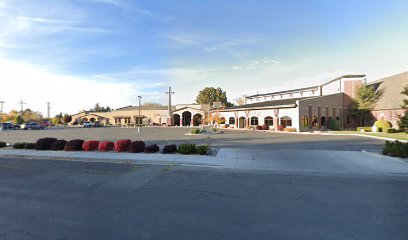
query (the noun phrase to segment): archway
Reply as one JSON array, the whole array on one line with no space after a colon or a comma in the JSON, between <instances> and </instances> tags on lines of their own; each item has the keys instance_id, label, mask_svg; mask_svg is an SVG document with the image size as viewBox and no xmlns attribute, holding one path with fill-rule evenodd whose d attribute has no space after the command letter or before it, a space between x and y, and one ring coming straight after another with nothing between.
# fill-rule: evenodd
<instances>
[{"instance_id":1,"label":"archway","mask_svg":"<svg viewBox=\"0 0 408 240\"><path fill-rule=\"evenodd\" d=\"M234 117L230 117L229 120L229 125L235 125L235 118Z\"/></svg>"},{"instance_id":2,"label":"archway","mask_svg":"<svg viewBox=\"0 0 408 240\"><path fill-rule=\"evenodd\" d=\"M245 128L246 126L246 118L244 117L240 117L239 119L239 123L238 121L239 125L238 128Z\"/></svg>"},{"instance_id":3,"label":"archway","mask_svg":"<svg viewBox=\"0 0 408 240\"><path fill-rule=\"evenodd\" d=\"M180 126L180 115L178 114L174 114L173 116L173 120L174 126Z\"/></svg>"},{"instance_id":4,"label":"archway","mask_svg":"<svg viewBox=\"0 0 408 240\"><path fill-rule=\"evenodd\" d=\"M323 115L321 118L321 124L319 125L323 126L326 126L326 119Z\"/></svg>"},{"instance_id":5,"label":"archway","mask_svg":"<svg viewBox=\"0 0 408 240\"><path fill-rule=\"evenodd\" d=\"M281 123L281 126L282 124L284 128L289 127L293 126L292 125L292 119L288 116L284 116L280 119Z\"/></svg>"},{"instance_id":6,"label":"archway","mask_svg":"<svg viewBox=\"0 0 408 240\"><path fill-rule=\"evenodd\" d=\"M273 126L273 117L269 116L268 116L264 118L264 124L269 126Z\"/></svg>"},{"instance_id":7,"label":"archway","mask_svg":"<svg viewBox=\"0 0 408 240\"><path fill-rule=\"evenodd\" d=\"M194 115L193 118L193 126L197 126L201 125L202 121L202 115L198 113Z\"/></svg>"},{"instance_id":8,"label":"archway","mask_svg":"<svg viewBox=\"0 0 408 240\"><path fill-rule=\"evenodd\" d=\"M182 113L182 126L190 126L191 124L191 116L192 118L191 112L187 111L186 111Z\"/></svg>"}]
</instances>

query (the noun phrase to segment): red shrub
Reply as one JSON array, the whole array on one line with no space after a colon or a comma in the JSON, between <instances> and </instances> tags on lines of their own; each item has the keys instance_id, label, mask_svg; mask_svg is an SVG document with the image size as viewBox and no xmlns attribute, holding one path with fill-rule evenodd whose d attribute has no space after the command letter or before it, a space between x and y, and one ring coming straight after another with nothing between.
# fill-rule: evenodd
<instances>
[{"instance_id":1,"label":"red shrub","mask_svg":"<svg viewBox=\"0 0 408 240\"><path fill-rule=\"evenodd\" d=\"M283 131L284 130L284 126L282 125L278 125L277 128L278 131Z\"/></svg>"},{"instance_id":2,"label":"red shrub","mask_svg":"<svg viewBox=\"0 0 408 240\"><path fill-rule=\"evenodd\" d=\"M262 126L258 125L256 126L256 130L263 130Z\"/></svg>"},{"instance_id":3,"label":"red shrub","mask_svg":"<svg viewBox=\"0 0 408 240\"><path fill-rule=\"evenodd\" d=\"M82 146L84 152L85 151L93 151L97 150L99 145L99 141L91 140L89 141L85 141Z\"/></svg>"},{"instance_id":4,"label":"red shrub","mask_svg":"<svg viewBox=\"0 0 408 240\"><path fill-rule=\"evenodd\" d=\"M129 139L121 139L123 140L119 140L115 142L115 150L118 152L124 152L129 151L130 143L131 145L131 140Z\"/></svg>"},{"instance_id":5,"label":"red shrub","mask_svg":"<svg viewBox=\"0 0 408 240\"><path fill-rule=\"evenodd\" d=\"M112 151L115 149L115 145L114 142L110 142L106 141L104 142L100 142L98 148L98 150L103 152Z\"/></svg>"}]
</instances>

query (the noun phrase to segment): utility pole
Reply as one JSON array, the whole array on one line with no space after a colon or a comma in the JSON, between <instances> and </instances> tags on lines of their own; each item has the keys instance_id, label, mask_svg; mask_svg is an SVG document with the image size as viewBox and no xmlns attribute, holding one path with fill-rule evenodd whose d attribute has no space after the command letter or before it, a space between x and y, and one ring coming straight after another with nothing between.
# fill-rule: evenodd
<instances>
[{"instance_id":1,"label":"utility pole","mask_svg":"<svg viewBox=\"0 0 408 240\"><path fill-rule=\"evenodd\" d=\"M3 119L3 105L5 102L4 101L0 101L0 114L1 112L0 117L0 123L2 123Z\"/></svg>"},{"instance_id":2,"label":"utility pole","mask_svg":"<svg viewBox=\"0 0 408 240\"><path fill-rule=\"evenodd\" d=\"M28 103L23 102L23 100L19 101L21 102L17 102L20 104L21 108L21 113L22 113L24 109L24 105Z\"/></svg>"},{"instance_id":3,"label":"utility pole","mask_svg":"<svg viewBox=\"0 0 408 240\"><path fill-rule=\"evenodd\" d=\"M141 128L140 130L141 121L142 123L141 118L141 112L140 114L141 106L141 100L142 96L138 96L139 100L139 105L138 109L139 111L138 116L139 114L138 119L138 132L140 132Z\"/></svg>"},{"instance_id":4,"label":"utility pole","mask_svg":"<svg viewBox=\"0 0 408 240\"><path fill-rule=\"evenodd\" d=\"M48 102L47 103L47 118L50 119L50 104L52 103Z\"/></svg>"},{"instance_id":5,"label":"utility pole","mask_svg":"<svg viewBox=\"0 0 408 240\"><path fill-rule=\"evenodd\" d=\"M167 122L167 126L171 126L173 125L173 121L171 105L172 105L171 96L173 94L174 94L176 93L171 91L171 87L169 85L168 90L169 91L164 93L168 94L168 111Z\"/></svg>"}]
</instances>

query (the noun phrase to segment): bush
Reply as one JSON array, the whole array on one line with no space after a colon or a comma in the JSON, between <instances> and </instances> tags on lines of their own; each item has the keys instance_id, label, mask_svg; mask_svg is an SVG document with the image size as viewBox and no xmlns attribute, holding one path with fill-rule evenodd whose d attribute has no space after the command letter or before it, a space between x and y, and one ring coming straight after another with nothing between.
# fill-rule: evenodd
<instances>
[{"instance_id":1,"label":"bush","mask_svg":"<svg viewBox=\"0 0 408 240\"><path fill-rule=\"evenodd\" d=\"M388 133L396 133L396 129L392 128L385 128L383 131L383 132Z\"/></svg>"},{"instance_id":2,"label":"bush","mask_svg":"<svg viewBox=\"0 0 408 240\"><path fill-rule=\"evenodd\" d=\"M177 152L177 146L173 144L169 145L167 145L163 148L162 153L165 154L169 154Z\"/></svg>"},{"instance_id":3,"label":"bush","mask_svg":"<svg viewBox=\"0 0 408 240\"><path fill-rule=\"evenodd\" d=\"M297 132L297 129L295 128L284 128L284 131L287 132Z\"/></svg>"},{"instance_id":4,"label":"bush","mask_svg":"<svg viewBox=\"0 0 408 240\"><path fill-rule=\"evenodd\" d=\"M0 141L0 148L3 148L7 146L7 143L5 142Z\"/></svg>"},{"instance_id":5,"label":"bush","mask_svg":"<svg viewBox=\"0 0 408 240\"><path fill-rule=\"evenodd\" d=\"M105 142L100 142L98 148L98 150L103 152L112 151L115 149L115 145L114 142L104 141Z\"/></svg>"},{"instance_id":6,"label":"bush","mask_svg":"<svg viewBox=\"0 0 408 240\"><path fill-rule=\"evenodd\" d=\"M200 134L201 132L202 131L198 128L192 128L190 131L191 134Z\"/></svg>"},{"instance_id":7,"label":"bush","mask_svg":"<svg viewBox=\"0 0 408 240\"><path fill-rule=\"evenodd\" d=\"M131 144L132 143L130 139L121 139L123 140L119 140L115 142L115 151L120 152L130 151L129 150L129 148Z\"/></svg>"},{"instance_id":8,"label":"bush","mask_svg":"<svg viewBox=\"0 0 408 240\"><path fill-rule=\"evenodd\" d=\"M67 143L67 141L65 140L58 140L56 141L51 144L51 148L50 150L56 151L60 151L64 150L65 146Z\"/></svg>"},{"instance_id":9,"label":"bush","mask_svg":"<svg viewBox=\"0 0 408 240\"><path fill-rule=\"evenodd\" d=\"M284 130L284 126L282 125L278 125L277 127L277 131L283 131Z\"/></svg>"},{"instance_id":10,"label":"bush","mask_svg":"<svg viewBox=\"0 0 408 240\"><path fill-rule=\"evenodd\" d=\"M229 124L225 124L224 127L225 128L229 128L230 125Z\"/></svg>"},{"instance_id":11,"label":"bush","mask_svg":"<svg viewBox=\"0 0 408 240\"><path fill-rule=\"evenodd\" d=\"M329 129L332 130L340 130L340 124L339 120L338 120L335 118L330 118L329 121Z\"/></svg>"},{"instance_id":12,"label":"bush","mask_svg":"<svg viewBox=\"0 0 408 240\"><path fill-rule=\"evenodd\" d=\"M268 124L264 124L263 126L262 124L262 130L269 130L269 125Z\"/></svg>"},{"instance_id":13,"label":"bush","mask_svg":"<svg viewBox=\"0 0 408 240\"><path fill-rule=\"evenodd\" d=\"M99 145L99 141L93 140L88 140L90 141L85 141L82 146L84 152L85 151L94 151L98 149Z\"/></svg>"},{"instance_id":14,"label":"bush","mask_svg":"<svg viewBox=\"0 0 408 240\"><path fill-rule=\"evenodd\" d=\"M38 139L36 143L35 148L37 150L50 150L51 148L51 144L55 142L56 141L58 140L55 138L40 138L42 139Z\"/></svg>"},{"instance_id":15,"label":"bush","mask_svg":"<svg viewBox=\"0 0 408 240\"><path fill-rule=\"evenodd\" d=\"M357 127L357 131L360 132L361 132L362 128L364 131L365 132L372 132L372 127Z\"/></svg>"},{"instance_id":16,"label":"bush","mask_svg":"<svg viewBox=\"0 0 408 240\"><path fill-rule=\"evenodd\" d=\"M196 145L194 144L180 144L178 147L178 152L182 154L191 154L196 153Z\"/></svg>"},{"instance_id":17,"label":"bush","mask_svg":"<svg viewBox=\"0 0 408 240\"><path fill-rule=\"evenodd\" d=\"M383 130L390 128L392 128L392 124L388 121L384 120L379 120L374 123L374 124L376 127L378 132L383 132Z\"/></svg>"},{"instance_id":18,"label":"bush","mask_svg":"<svg viewBox=\"0 0 408 240\"><path fill-rule=\"evenodd\" d=\"M64 149L66 151L82 151L82 146L84 142L84 140L78 139L73 139L75 140L71 140L66 143Z\"/></svg>"},{"instance_id":19,"label":"bush","mask_svg":"<svg viewBox=\"0 0 408 240\"><path fill-rule=\"evenodd\" d=\"M129 149L129 152L136 153L140 153L145 151L146 149L146 145L144 141L135 141L131 142Z\"/></svg>"},{"instance_id":20,"label":"bush","mask_svg":"<svg viewBox=\"0 0 408 240\"><path fill-rule=\"evenodd\" d=\"M78 125L78 122L76 121L71 124L73 125Z\"/></svg>"},{"instance_id":21,"label":"bush","mask_svg":"<svg viewBox=\"0 0 408 240\"><path fill-rule=\"evenodd\" d=\"M394 157L398 157L407 158L408 156L408 143L402 143L398 141L390 142L392 141L386 141L385 146L384 144L382 153L385 155L391 156Z\"/></svg>"},{"instance_id":22,"label":"bush","mask_svg":"<svg viewBox=\"0 0 408 240\"><path fill-rule=\"evenodd\" d=\"M258 125L257 127L256 125L256 130L263 130L262 126Z\"/></svg>"},{"instance_id":23,"label":"bush","mask_svg":"<svg viewBox=\"0 0 408 240\"><path fill-rule=\"evenodd\" d=\"M160 150L158 145L154 144L153 145L147 146L145 149L145 153L155 153L159 151Z\"/></svg>"},{"instance_id":24,"label":"bush","mask_svg":"<svg viewBox=\"0 0 408 240\"><path fill-rule=\"evenodd\" d=\"M199 145L198 147L197 145L196 152L200 155L205 155L209 154L209 149L207 145Z\"/></svg>"},{"instance_id":25,"label":"bush","mask_svg":"<svg viewBox=\"0 0 408 240\"><path fill-rule=\"evenodd\" d=\"M28 143L24 142L21 142L13 144L13 148L16 149L34 149L36 144L37 143Z\"/></svg>"}]
</instances>

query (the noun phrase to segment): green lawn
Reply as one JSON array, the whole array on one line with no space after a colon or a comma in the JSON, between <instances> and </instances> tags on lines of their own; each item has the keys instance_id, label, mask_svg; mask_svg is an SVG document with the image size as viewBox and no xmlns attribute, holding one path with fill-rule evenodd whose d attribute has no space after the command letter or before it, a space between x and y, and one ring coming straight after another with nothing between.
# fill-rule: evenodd
<instances>
[{"instance_id":1,"label":"green lawn","mask_svg":"<svg viewBox=\"0 0 408 240\"><path fill-rule=\"evenodd\" d=\"M352 131L343 131L339 130L341 131L331 131L335 134L358 134L365 135L382 137L398 139L399 140L408 140L408 134L403 132L397 133L381 133L383 132L375 133L362 132Z\"/></svg>"}]
</instances>

